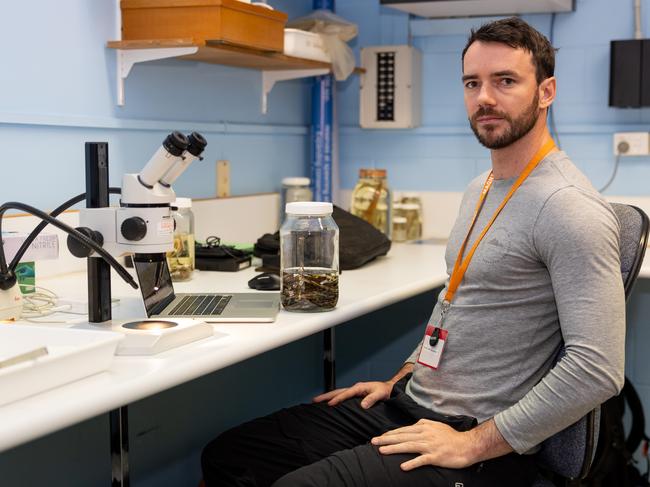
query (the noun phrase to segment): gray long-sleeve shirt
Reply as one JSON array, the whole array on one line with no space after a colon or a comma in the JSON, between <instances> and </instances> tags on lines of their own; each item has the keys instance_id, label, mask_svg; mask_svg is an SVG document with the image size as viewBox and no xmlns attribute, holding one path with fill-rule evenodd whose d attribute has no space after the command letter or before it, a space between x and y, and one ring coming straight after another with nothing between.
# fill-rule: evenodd
<instances>
[{"instance_id":1,"label":"gray long-sleeve shirt","mask_svg":"<svg viewBox=\"0 0 650 487\"><path fill-rule=\"evenodd\" d=\"M473 416L481 422L494 417L497 427L507 442L519 453L530 452L543 440L570 425L598 404L620 391L624 380L625 303L620 269L618 220L610 207L563 152L557 152L544 159L512 197L478 247L443 323L449 334L439 367L435 370L416 363L406 391L417 403L445 414L463 414ZM447 273L451 273L458 251L466 233L487 173L470 182L446 249ZM494 181L468 243L468 250L514 182L515 178ZM432 313L431 320L437 324L448 281ZM567 354L553 366L563 342ZM419 345L406 362L418 362Z\"/></svg>"}]
</instances>

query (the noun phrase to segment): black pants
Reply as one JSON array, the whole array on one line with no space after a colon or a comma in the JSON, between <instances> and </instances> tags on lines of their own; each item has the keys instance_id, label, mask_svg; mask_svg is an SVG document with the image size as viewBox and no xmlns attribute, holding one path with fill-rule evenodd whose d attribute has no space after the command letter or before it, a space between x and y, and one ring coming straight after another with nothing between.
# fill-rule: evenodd
<instances>
[{"instance_id":1,"label":"black pants","mask_svg":"<svg viewBox=\"0 0 650 487\"><path fill-rule=\"evenodd\" d=\"M452 487L522 487L532 485L537 473L533 457L513 454L480 463L464 469L451 469L428 466L405 472L401 470L400 464L417 455L413 454L383 455L368 441L373 437L395 428L413 424L422 418L445 422L461 432L477 424L473 418L444 416L419 406L396 385L392 398L376 404L368 410L361 408L359 398L351 399L333 408L322 403L302 405L282 410L265 417L254 420L227 431L211 442L202 453L202 465L204 478L208 487L383 487L447 486Z\"/></svg>"}]
</instances>

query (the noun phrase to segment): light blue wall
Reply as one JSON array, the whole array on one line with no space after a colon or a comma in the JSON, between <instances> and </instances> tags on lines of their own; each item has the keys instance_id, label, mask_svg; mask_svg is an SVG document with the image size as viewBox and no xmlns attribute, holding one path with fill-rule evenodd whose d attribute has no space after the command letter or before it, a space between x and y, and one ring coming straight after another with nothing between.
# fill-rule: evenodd
<instances>
[{"instance_id":1,"label":"light blue wall","mask_svg":"<svg viewBox=\"0 0 650 487\"><path fill-rule=\"evenodd\" d=\"M438 19L434 20L411 20L410 25L413 43L423 53L423 125L415 130L363 130L358 128L359 90L358 78L353 78L339 86L339 118L341 125L341 187L353 188L360 167L376 165L387 169L389 182L393 188L435 191L461 191L471 178L488 168L490 154L477 143L468 127L463 102L460 56L470 28L490 19ZM619 131L650 131L650 109L620 109L608 107L609 63L609 44L611 40L633 38L632 1L577 0L576 12L557 14L554 32L554 45L559 48L556 65L558 92L555 114L561 145L598 188L609 179L613 168L612 133ZM337 13L360 24L360 35L354 44L356 51L362 46L384 44L404 44L408 43L409 19L407 14L379 6L377 0L337 0ZM607 193L621 195L645 195L650 193L650 157L623 158L616 180ZM523 16L544 34L549 36L550 14ZM650 8L643 8L643 21L646 37L650 36Z\"/></svg>"},{"instance_id":2,"label":"light blue wall","mask_svg":"<svg viewBox=\"0 0 650 487\"><path fill-rule=\"evenodd\" d=\"M112 184L118 185L121 173L140 169L170 129L201 130L209 140L205 162L194 164L176 185L177 193L200 198L215 195L215 159L226 158L232 161L232 192L236 194L277 190L280 178L287 175L307 174L309 102L309 81L280 82L270 95L268 115L260 114L260 72L175 60L156 61L136 65L126 81L126 106L116 106L115 52L104 47L107 40L116 38L115 2L55 1L14 2L5 11L4 18L31 18L30 35L26 35L22 22L6 22L0 34L4 47L0 91L0 140L7 183L3 189L3 200L22 199L47 208L83 190L83 141L109 140ZM460 82L460 54L469 28L481 20L411 20L403 13L380 6L378 0L337 0L337 13L359 24L360 35L351 43L356 51L366 45L407 43L411 31L414 45L423 51L423 125L417 130L371 131L358 129L358 76L339 84L338 104L341 138L340 145L341 187L350 189L355 183L360 166L375 165L387 168L393 188L421 190L461 190L472 177L488 167L487 152L477 144L467 126ZM619 109L607 107L610 40L632 37L632 2L611 2L607 0L577 0L576 12L557 15L554 36L559 51L557 58L558 95L556 117L561 144L598 187L609 178L614 161L611 136L614 131L649 130L650 109ZM647 193L646 183L650 178L650 158L623 158L618 176L608 193L635 195ZM310 11L310 0L276 0L271 3L295 17ZM549 34L550 15L524 16L545 34ZM650 9L643 9L643 26L650 33ZM34 189L26 199L24 187ZM52 19L66 19L64 27ZM21 46L10 50L18 38Z\"/></svg>"},{"instance_id":3,"label":"light blue wall","mask_svg":"<svg viewBox=\"0 0 650 487\"><path fill-rule=\"evenodd\" d=\"M309 85L301 80L278 83L270 95L268 115L261 114L261 72L186 61L167 60L136 64L125 83L126 105L120 108L116 103L116 52L105 47L106 41L116 39L116 1L63 0L59 1L33 0L4 5L0 41L3 45L0 78L0 145L3 149L0 161L3 171L2 201L15 200L29 202L43 208L51 208L73 195L84 191L84 141L109 141L111 184L119 186L122 172L135 172L142 168L170 130L201 131L209 139L204 161L193 165L175 186L178 194L193 197L215 196L215 161L223 157L231 161L232 194L277 191L282 176L308 174L307 122L309 113ZM311 10L311 2L304 0L276 0L273 4L294 18ZM29 30L21 19L29 19Z\"/></svg>"},{"instance_id":4,"label":"light blue wall","mask_svg":"<svg viewBox=\"0 0 650 487\"><path fill-rule=\"evenodd\" d=\"M232 190L234 194L277 190L280 177L307 173L308 145L309 83L302 81L280 82L270 95L270 113L262 115L259 109L261 78L260 72L175 60L157 61L136 65L126 81L126 106L118 107L115 102L115 52L105 48L105 42L116 37L115 3L74 0L15 2L6 8L4 18L31 18L29 36L21 22L6 22L0 34L4 47L0 91L0 141L6 181L2 200L22 199L47 208L83 190L83 141L108 140L110 145L112 184L118 185L120 173L141 169L169 129L201 130L209 140L205 162L194 164L175 186L179 194L202 198L214 195L215 159L226 158L232 161ZM340 160L342 188L352 188L360 167L374 164L388 169L390 183L394 188L422 190L461 190L472 177L489 166L486 151L476 143L467 127L460 82L460 55L468 28L478 20L411 20L406 14L379 6L378 0L337 0L337 13L359 24L360 35L352 44L356 51L363 45L406 43L411 30L414 45L423 51L423 126L417 130L371 131L358 129L358 76L338 85L338 107L341 126ZM607 107L609 40L632 37L632 2L613 2L606 0L578 0L576 12L557 15L554 38L560 50L557 57L558 95L556 117L561 144L598 187L608 179L614 163L611 135L616 131L649 129L650 109L625 110ZM646 183L650 178L650 159L644 157L623 159L617 179L608 191L612 194L647 194ZM275 0L272 4L296 17L310 11L310 0ZM550 15L531 15L524 17L548 35ZM643 25L650 33L650 9L643 9ZM53 19L65 19L64 27ZM24 187L32 188L26 199Z\"/></svg>"}]
</instances>

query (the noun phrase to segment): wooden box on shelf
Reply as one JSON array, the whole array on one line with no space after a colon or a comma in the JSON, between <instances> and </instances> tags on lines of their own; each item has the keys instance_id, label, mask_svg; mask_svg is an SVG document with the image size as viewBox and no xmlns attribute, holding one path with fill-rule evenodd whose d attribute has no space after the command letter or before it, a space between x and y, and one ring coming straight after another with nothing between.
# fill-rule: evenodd
<instances>
[{"instance_id":1,"label":"wooden box on shelf","mask_svg":"<svg viewBox=\"0 0 650 487\"><path fill-rule=\"evenodd\" d=\"M121 0L122 24L122 40L170 39L175 38L192 38L197 44L203 44L206 40L221 41L271 52L282 52L284 44L284 29L287 19L287 14L260 6L252 5L236 0Z\"/></svg>"}]
</instances>

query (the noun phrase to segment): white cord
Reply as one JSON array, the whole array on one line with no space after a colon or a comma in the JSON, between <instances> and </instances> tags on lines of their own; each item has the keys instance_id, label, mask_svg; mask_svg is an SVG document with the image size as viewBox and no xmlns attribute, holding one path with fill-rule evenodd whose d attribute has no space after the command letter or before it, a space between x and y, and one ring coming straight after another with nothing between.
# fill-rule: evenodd
<instances>
[{"instance_id":1,"label":"white cord","mask_svg":"<svg viewBox=\"0 0 650 487\"><path fill-rule=\"evenodd\" d=\"M87 316L87 312L72 311L73 305L71 304L58 305L59 297L54 291L38 286L27 284L20 284L21 286L34 288L35 292L27 294L23 294L23 310L21 316L23 320L34 323L70 323L69 321L59 320L53 320L39 321L34 318L44 318L56 313L60 313L81 316ZM118 305L120 300L114 297L111 301L113 306Z\"/></svg>"},{"instance_id":2,"label":"white cord","mask_svg":"<svg viewBox=\"0 0 650 487\"><path fill-rule=\"evenodd\" d=\"M50 314L57 304L58 296L53 292L47 289L30 285L22 285L26 287L34 287L34 293L24 294L23 297L23 309L22 318L30 318L40 316L46 314Z\"/></svg>"},{"instance_id":3,"label":"white cord","mask_svg":"<svg viewBox=\"0 0 650 487\"><path fill-rule=\"evenodd\" d=\"M21 315L21 319L33 323L68 323L68 321L60 320L53 320L41 321L34 318L43 318L58 312L73 313L70 311L71 305L57 306L58 296L52 291L41 287L30 285L22 285L35 288L35 292L23 295L23 310Z\"/></svg>"}]
</instances>

